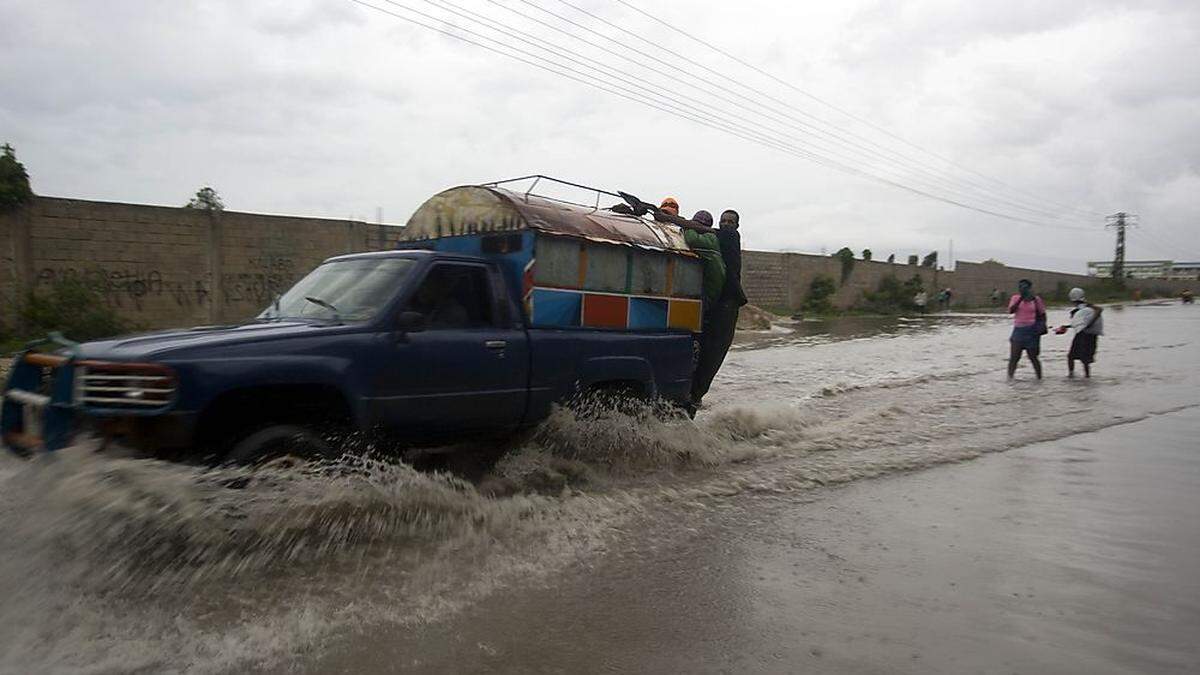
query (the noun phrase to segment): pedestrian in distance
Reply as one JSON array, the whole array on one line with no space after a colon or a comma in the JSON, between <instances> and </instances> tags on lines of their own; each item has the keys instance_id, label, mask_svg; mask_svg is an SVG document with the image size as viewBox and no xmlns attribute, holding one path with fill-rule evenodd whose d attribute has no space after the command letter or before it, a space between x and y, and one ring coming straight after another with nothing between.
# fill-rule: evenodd
<instances>
[{"instance_id":1,"label":"pedestrian in distance","mask_svg":"<svg viewBox=\"0 0 1200 675\"><path fill-rule=\"evenodd\" d=\"M1040 359L1040 337L1048 332L1044 300L1033 293L1031 280L1021 279L1018 283L1018 293L1012 296L1008 305L1008 312L1014 315L1013 328L1010 338L1010 355L1008 365L1008 376L1010 380L1014 378L1016 369L1023 351L1027 355L1034 369L1037 379L1042 379L1043 374Z\"/></svg>"},{"instance_id":2,"label":"pedestrian in distance","mask_svg":"<svg viewBox=\"0 0 1200 675\"><path fill-rule=\"evenodd\" d=\"M1002 295L1001 291L997 288L993 288L993 289L990 295L991 302L993 306L1000 306L1002 299Z\"/></svg>"},{"instance_id":3,"label":"pedestrian in distance","mask_svg":"<svg viewBox=\"0 0 1200 675\"><path fill-rule=\"evenodd\" d=\"M1073 378L1075 373L1075 361L1080 361L1083 365L1084 378L1090 378L1090 366L1094 361L1098 343L1098 337L1103 334L1102 308L1086 301L1084 289L1076 287L1070 290L1068 298L1074 306L1070 313L1070 322L1057 328L1056 333L1061 335L1069 329L1074 329L1075 333L1068 355L1068 377Z\"/></svg>"},{"instance_id":4,"label":"pedestrian in distance","mask_svg":"<svg viewBox=\"0 0 1200 675\"><path fill-rule=\"evenodd\" d=\"M928 294L925 290L921 290L914 295L913 302L919 313L925 313L928 300Z\"/></svg>"},{"instance_id":5,"label":"pedestrian in distance","mask_svg":"<svg viewBox=\"0 0 1200 675\"><path fill-rule=\"evenodd\" d=\"M940 292L938 297L939 303L944 311L949 311L951 303L953 292L951 288L947 287Z\"/></svg>"}]
</instances>

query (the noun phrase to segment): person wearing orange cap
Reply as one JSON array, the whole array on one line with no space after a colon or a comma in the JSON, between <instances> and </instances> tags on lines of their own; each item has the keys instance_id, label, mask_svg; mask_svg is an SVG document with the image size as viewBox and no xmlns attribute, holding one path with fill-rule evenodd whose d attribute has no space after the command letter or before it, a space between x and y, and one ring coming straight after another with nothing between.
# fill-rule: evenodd
<instances>
[{"instance_id":1,"label":"person wearing orange cap","mask_svg":"<svg viewBox=\"0 0 1200 675\"><path fill-rule=\"evenodd\" d=\"M728 210L722 214L721 229L714 228L713 216L706 210L697 211L690 221L678 216L679 204L673 197L666 197L655 214L655 220L676 224L682 229L685 242L701 259L703 266L703 284L704 296L703 329L699 339L700 352L693 378L691 397L691 412L700 407L713 379L721 366L733 339L740 306L746 303L740 285L740 239L737 234L738 217L736 211ZM735 269L730 269L730 263L735 263Z\"/></svg>"},{"instance_id":2,"label":"person wearing orange cap","mask_svg":"<svg viewBox=\"0 0 1200 675\"><path fill-rule=\"evenodd\" d=\"M691 250L700 257L703 265L704 313L706 317L719 300L725 283L725 266L721 253L720 243L713 225L712 215L707 211L697 211L691 220L679 217L679 203L674 197L666 197L654 212L654 219L660 222L667 222L677 225L682 229L685 242Z\"/></svg>"},{"instance_id":3,"label":"person wearing orange cap","mask_svg":"<svg viewBox=\"0 0 1200 675\"><path fill-rule=\"evenodd\" d=\"M737 211L727 210L721 214L720 228L714 228L713 217L708 211L698 211L690 220L679 216L679 202L673 197L665 197L657 208L627 193L620 193L628 204L613 208L618 212L639 215L651 212L656 221L674 224L682 229L685 242L701 259L703 270L703 292L704 296L703 327L699 340L700 351L693 379L689 412L694 415L724 359L733 339L740 307L747 302L740 283L741 255L740 237L738 233L739 217Z\"/></svg>"}]
</instances>

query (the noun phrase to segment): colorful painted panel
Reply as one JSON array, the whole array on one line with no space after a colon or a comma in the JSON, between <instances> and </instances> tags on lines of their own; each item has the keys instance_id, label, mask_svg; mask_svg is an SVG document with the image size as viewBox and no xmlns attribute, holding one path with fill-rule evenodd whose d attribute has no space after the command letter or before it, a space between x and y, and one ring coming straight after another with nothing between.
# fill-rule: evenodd
<instances>
[{"instance_id":1,"label":"colorful painted panel","mask_svg":"<svg viewBox=\"0 0 1200 675\"><path fill-rule=\"evenodd\" d=\"M574 327L580 327L582 294L575 292L536 288L532 294L532 311L531 322L537 326L551 326Z\"/></svg>"},{"instance_id":2,"label":"colorful painted panel","mask_svg":"<svg viewBox=\"0 0 1200 675\"><path fill-rule=\"evenodd\" d=\"M670 299L669 304L668 326L672 328L686 329L696 333L701 331L702 302L696 300Z\"/></svg>"},{"instance_id":3,"label":"colorful painted panel","mask_svg":"<svg viewBox=\"0 0 1200 675\"><path fill-rule=\"evenodd\" d=\"M584 293L583 298L583 325L590 327L623 328L628 327L629 297L619 295L607 295Z\"/></svg>"},{"instance_id":4,"label":"colorful painted panel","mask_svg":"<svg viewBox=\"0 0 1200 675\"><path fill-rule=\"evenodd\" d=\"M629 301L629 314L628 327L634 329L666 329L668 325L668 301L664 299L632 297Z\"/></svg>"}]
</instances>

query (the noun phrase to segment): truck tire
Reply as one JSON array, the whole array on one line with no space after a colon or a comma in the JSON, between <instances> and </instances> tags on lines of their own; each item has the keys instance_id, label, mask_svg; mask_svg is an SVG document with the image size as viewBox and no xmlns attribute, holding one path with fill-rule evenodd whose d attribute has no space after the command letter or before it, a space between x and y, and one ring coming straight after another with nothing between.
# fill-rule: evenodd
<instances>
[{"instance_id":1,"label":"truck tire","mask_svg":"<svg viewBox=\"0 0 1200 675\"><path fill-rule=\"evenodd\" d=\"M301 426L289 424L272 424L260 428L250 433L235 444L225 457L227 463L246 465L258 464L289 456L305 460L332 458L334 454L333 448L313 430Z\"/></svg>"}]
</instances>

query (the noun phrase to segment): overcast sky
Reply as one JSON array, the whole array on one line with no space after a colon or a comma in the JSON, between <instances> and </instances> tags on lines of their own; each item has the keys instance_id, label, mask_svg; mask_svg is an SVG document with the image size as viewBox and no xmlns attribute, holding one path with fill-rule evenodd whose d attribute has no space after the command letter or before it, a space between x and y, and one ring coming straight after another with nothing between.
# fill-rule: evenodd
<instances>
[{"instance_id":1,"label":"overcast sky","mask_svg":"<svg viewBox=\"0 0 1200 675\"><path fill-rule=\"evenodd\" d=\"M1085 260L1111 257L1113 238L1101 216L1123 209L1141 215L1141 228L1130 233L1129 258L1200 259L1200 2L1098 2L1063 0L828 2L629 0L706 43L642 18L614 0L569 0L625 28L623 35L555 0L448 0L603 62L633 98L670 103L738 125L741 131L939 196L1058 227L1009 221L923 197L713 129L511 60L344 0L128 0L39 2L0 0L0 140L14 144L40 195L180 205L202 184L216 187L229 209L374 220L378 206L387 222L403 222L426 196L453 185L540 172L651 198L676 195L685 210L738 208L746 248L813 252L871 248L877 258L946 249L953 238L955 258L1083 271ZM713 51L716 46L935 155L907 146ZM512 7L674 76L670 79L508 11ZM536 4L605 34L599 38L537 11ZM659 49L661 45L712 69L706 72ZM633 76L649 80L664 98L651 98ZM397 2L438 14L423 0ZM403 15L402 8L380 0L376 4ZM665 60L656 64L630 47ZM442 13L462 28L471 23Z\"/></svg>"}]
</instances>

